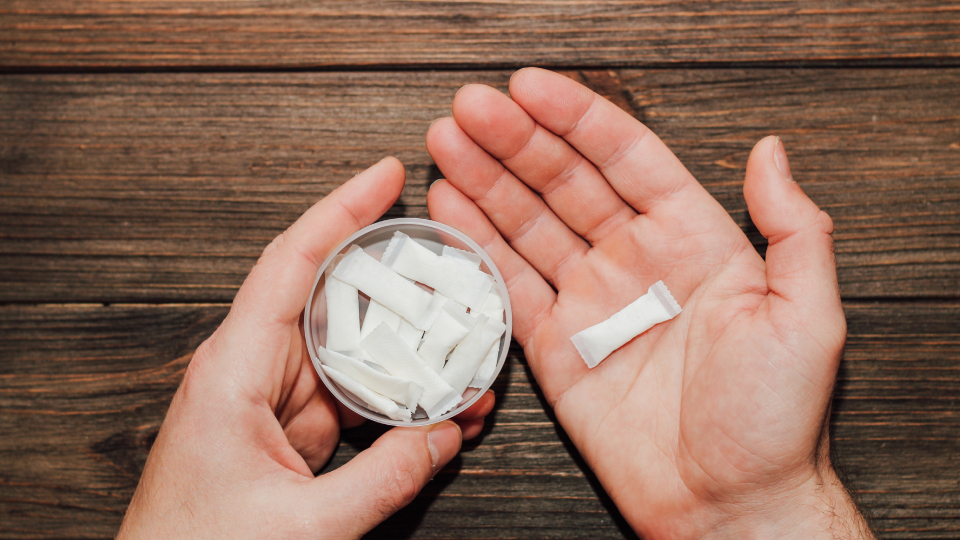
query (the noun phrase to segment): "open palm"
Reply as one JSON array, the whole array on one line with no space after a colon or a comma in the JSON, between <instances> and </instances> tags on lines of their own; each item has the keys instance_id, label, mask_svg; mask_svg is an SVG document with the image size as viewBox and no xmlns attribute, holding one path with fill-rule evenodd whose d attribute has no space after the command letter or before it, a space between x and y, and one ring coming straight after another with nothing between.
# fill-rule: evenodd
<instances>
[{"instance_id":1,"label":"open palm","mask_svg":"<svg viewBox=\"0 0 960 540\"><path fill-rule=\"evenodd\" d=\"M454 117L437 120L427 135L428 149L447 179L432 186L428 199L431 216L470 235L494 258L508 285L514 316L514 334L558 419L631 525L648 537L704 537L714 533L762 529L762 524L742 522L742 516L764 516L766 520L807 519L795 508L819 506L824 484L836 484L826 456L825 418L845 335L830 234L833 224L792 180L781 143L771 136L757 144L748 163L744 191L753 221L770 243L765 262L723 208L699 184L655 134L613 104L571 80L543 70L526 68L512 77L509 98L491 88L474 84L461 89L454 101ZM569 337L611 316L641 295L657 280L663 280L683 307L682 314L629 342L592 370L588 370Z\"/></svg>"}]
</instances>

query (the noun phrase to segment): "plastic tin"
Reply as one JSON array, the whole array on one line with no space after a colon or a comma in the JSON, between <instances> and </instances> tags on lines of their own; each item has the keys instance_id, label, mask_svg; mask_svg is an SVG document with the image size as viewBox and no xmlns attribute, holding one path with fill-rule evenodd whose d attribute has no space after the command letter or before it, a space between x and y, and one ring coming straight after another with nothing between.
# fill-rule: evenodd
<instances>
[{"instance_id":1,"label":"plastic tin","mask_svg":"<svg viewBox=\"0 0 960 540\"><path fill-rule=\"evenodd\" d=\"M453 417L470 406L489 389L505 363L512 332L512 317L510 300L502 276L490 257L473 241L465 235L450 227L434 221L414 218L402 218L382 221L359 230L342 243L321 265L311 293L306 304L304 318L304 332L308 351L315 367L319 365L320 361L316 351L318 346L325 346L327 325L326 300L324 293L325 278L324 271L337 255L344 253L354 243L379 260L396 231L403 232L439 255L444 245L475 253L482 258L481 270L492 275L504 303L506 330L500 341L500 351L494 375L481 389L469 388L465 391L461 403L448 412L433 419L427 418L420 408L411 423L394 420L367 408L363 402L328 378L322 370L317 370L320 378L333 395L347 407L363 417L384 424L394 426L419 426L433 424ZM364 314L369 300L361 292L360 299L360 312Z\"/></svg>"}]
</instances>

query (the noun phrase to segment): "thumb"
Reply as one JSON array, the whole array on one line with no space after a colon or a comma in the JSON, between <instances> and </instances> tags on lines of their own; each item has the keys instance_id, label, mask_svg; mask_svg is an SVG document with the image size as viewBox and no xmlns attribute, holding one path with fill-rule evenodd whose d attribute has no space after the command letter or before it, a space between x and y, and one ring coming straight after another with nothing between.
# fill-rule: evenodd
<instances>
[{"instance_id":1,"label":"thumb","mask_svg":"<svg viewBox=\"0 0 960 540\"><path fill-rule=\"evenodd\" d=\"M368 449L360 453L345 465L312 481L309 488L315 492L307 498L317 515L330 515L324 535L338 538L358 538L411 502L431 478L459 452L462 440L460 428L450 420L429 426L392 429L383 435Z\"/></svg>"},{"instance_id":2,"label":"thumb","mask_svg":"<svg viewBox=\"0 0 960 540\"><path fill-rule=\"evenodd\" d=\"M334 248L356 231L372 223L386 212L399 196L404 184L405 170L397 158L387 157L351 179L314 205L266 248L238 293L231 311L239 311L263 321L274 321L292 324L298 321L320 265Z\"/></svg>"},{"instance_id":3,"label":"thumb","mask_svg":"<svg viewBox=\"0 0 960 540\"><path fill-rule=\"evenodd\" d=\"M832 238L833 226L831 218L810 199L793 179L783 142L778 137L769 136L757 143L750 155L747 166L744 193L750 215L758 230L769 242L766 254L766 274L768 287L780 301L775 303L808 321L815 317L824 323L816 326L841 330L845 328L840 300ZM845 332L840 331L841 344Z\"/></svg>"}]
</instances>

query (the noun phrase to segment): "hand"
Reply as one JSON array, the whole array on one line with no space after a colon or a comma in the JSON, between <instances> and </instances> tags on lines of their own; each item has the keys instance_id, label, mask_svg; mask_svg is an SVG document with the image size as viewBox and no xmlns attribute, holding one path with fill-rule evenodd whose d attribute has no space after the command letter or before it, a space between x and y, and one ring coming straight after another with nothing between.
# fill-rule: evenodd
<instances>
[{"instance_id":1,"label":"hand","mask_svg":"<svg viewBox=\"0 0 960 540\"><path fill-rule=\"evenodd\" d=\"M563 76L535 68L517 71L510 83L511 99L488 87L473 84L460 90L453 103L453 117L436 121L427 134L427 148L448 180L435 182L427 196L431 217L467 233L491 255L504 276L513 305L514 332L555 415L632 527L646 538L800 538L869 536L869 532L829 464L827 425L830 398L846 332L837 284L830 221L793 181L782 144L773 136L758 142L748 161L744 191L751 218L770 243L764 261L734 221L650 130L611 103ZM640 296L657 280L663 280L683 307L682 313L628 343L589 371L569 339L574 334L611 316Z\"/></svg>"},{"instance_id":2,"label":"hand","mask_svg":"<svg viewBox=\"0 0 960 540\"><path fill-rule=\"evenodd\" d=\"M459 451L462 438L476 437L493 405L493 393L486 394L474 406L457 417L461 427L449 421L421 428L393 428L344 466L315 479L314 474L327 461L338 444L339 424L358 425L360 417L341 413L313 369L300 327L300 316L320 265L330 252L356 230L373 222L394 203L404 184L404 169L397 159L387 158L360 174L319 202L268 246L242 286L224 323L197 351L172 402L123 523L118 538L279 538L357 538L412 500L426 482Z\"/></svg>"}]
</instances>

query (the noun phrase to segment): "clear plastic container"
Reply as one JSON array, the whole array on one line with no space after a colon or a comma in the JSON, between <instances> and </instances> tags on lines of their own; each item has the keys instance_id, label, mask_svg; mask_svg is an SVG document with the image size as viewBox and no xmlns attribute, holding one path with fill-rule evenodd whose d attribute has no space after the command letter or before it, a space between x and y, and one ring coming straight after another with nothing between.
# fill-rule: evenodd
<instances>
[{"instance_id":1,"label":"clear plastic container","mask_svg":"<svg viewBox=\"0 0 960 540\"><path fill-rule=\"evenodd\" d=\"M412 218L401 218L379 222L362 229L343 242L321 265L311 294L305 307L304 330L307 348L315 364L320 362L316 351L318 346L325 346L327 324L326 299L324 295L325 276L324 271L337 255L345 253L351 245L357 244L369 254L379 260L395 232L402 232L439 255L444 245L475 253L482 258L481 270L492 275L504 304L506 330L500 341L500 349L497 366L491 379L481 389L469 388L464 392L462 401L449 412L431 419L419 407L412 422L396 421L370 409L363 402L328 378L322 370L317 373L325 385L340 402L363 417L383 424L395 426L413 426L428 425L449 419L466 409L488 390L500 372L505 362L512 333L511 304L503 278L490 257L473 241L465 235L446 225L428 220ZM361 293L360 298L360 313L365 314L369 299Z\"/></svg>"}]
</instances>

